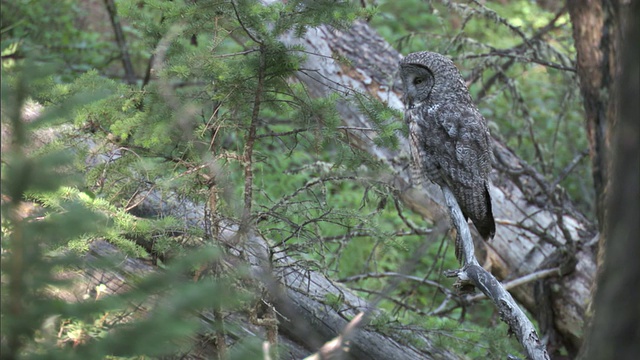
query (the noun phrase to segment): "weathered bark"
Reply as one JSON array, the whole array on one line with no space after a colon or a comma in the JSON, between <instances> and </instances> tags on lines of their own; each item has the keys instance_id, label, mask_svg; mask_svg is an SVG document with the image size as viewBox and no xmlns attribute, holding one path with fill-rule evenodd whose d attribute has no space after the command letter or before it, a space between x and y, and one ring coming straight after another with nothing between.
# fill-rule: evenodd
<instances>
[{"instance_id":1,"label":"weathered bark","mask_svg":"<svg viewBox=\"0 0 640 360\"><path fill-rule=\"evenodd\" d=\"M553 322L569 351L575 351L580 345L584 322L584 316L595 272L593 237L594 226L573 207L567 198L549 186L542 176L516 156L499 141L494 140L495 170L492 174L493 185L490 190L493 200L493 207L498 227L495 238L487 244L479 242L480 246L485 245L486 259L491 264L492 272L502 279L513 279L544 268L546 260L565 251L575 257L575 270L558 279L552 280L555 284L551 299ZM325 96L335 91L368 93L395 108L402 109L395 74L400 55L365 23L357 22L350 30L340 31L324 26L309 30L303 39L298 39L292 36L282 39L287 45L303 45L309 54L304 68L309 70L299 74L298 79L306 84L311 94L318 97ZM375 129L374 125L351 104L345 101L338 105L351 145L364 150L389 165L391 170L386 180L400 190L400 195L405 204L428 219L438 222L449 221L440 190L434 184L427 184L422 188L412 188L408 168L408 143L403 139L398 151L379 147L374 144L374 132L359 129ZM534 314L538 312L532 286L522 286L511 291L515 298ZM349 64L332 60L337 56L348 60Z\"/></svg>"},{"instance_id":2,"label":"weathered bark","mask_svg":"<svg viewBox=\"0 0 640 360\"><path fill-rule=\"evenodd\" d=\"M633 24L637 19L632 15L627 17L631 2L610 0L571 0L566 3L572 20L574 42L577 50L577 68L586 116L586 124L596 196L596 211L600 233L598 241L597 274L601 273L605 266L617 266L613 264L606 265L606 249L617 249L620 244L608 245L608 241L614 241L610 236L616 234L614 229L609 229L610 224L617 224L618 219L607 213L614 210L609 206L614 203L609 201L610 192L619 191L611 182L613 160L610 148L618 143L612 141L612 134L618 120L627 121L616 114L620 109L620 100L628 96L629 87L620 87L618 82L631 80L637 87L638 75L628 72L621 77L621 67L620 56L625 18ZM610 297L602 292L617 291L615 286L600 291L594 287L592 291L601 299ZM611 347L602 343L603 348L594 353L605 354ZM628 42L624 43L628 47L637 47L637 43ZM636 165L638 160L624 159ZM633 138L633 130L625 135ZM616 331L605 334L609 336L615 336ZM633 271L633 268L623 268L627 271ZM633 253L632 247L625 250ZM614 311L617 315L622 308ZM624 241L624 239L615 239L615 241ZM617 252L616 257L622 254ZM605 283L599 280L598 284ZM633 101L637 102L637 96Z\"/></svg>"},{"instance_id":3,"label":"weathered bark","mask_svg":"<svg viewBox=\"0 0 640 360\"><path fill-rule=\"evenodd\" d=\"M617 62L619 25L614 8L614 1L608 0L569 0L567 4L572 23L574 41L577 52L577 70L586 116L586 126L592 164L592 173L596 196L596 210L600 233L604 234L605 199L610 170L609 169L608 151L610 142L610 129L615 121L616 106L615 83L617 76Z\"/></svg>"},{"instance_id":4,"label":"weathered bark","mask_svg":"<svg viewBox=\"0 0 640 360\"><path fill-rule=\"evenodd\" d=\"M640 123L638 119L640 112L640 64L638 60L640 56L640 3L636 1L628 10L619 5L617 12L620 22L627 15L628 26L622 48L621 75L619 82L620 107L616 124L612 130L613 140L612 144L613 158L611 185L606 217L607 242L604 266L598 280L598 287L594 301L595 313L583 351L584 359L629 359L636 358L640 352L640 291L637 283L640 273L640 263L637 258L640 253L640 242L637 237L640 232L640 154Z\"/></svg>"}]
</instances>

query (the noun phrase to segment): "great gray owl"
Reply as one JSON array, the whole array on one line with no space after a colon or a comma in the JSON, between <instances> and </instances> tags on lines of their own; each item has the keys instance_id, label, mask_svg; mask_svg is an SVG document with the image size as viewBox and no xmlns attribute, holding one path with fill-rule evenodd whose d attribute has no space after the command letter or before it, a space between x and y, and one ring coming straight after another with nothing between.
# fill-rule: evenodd
<instances>
[{"instance_id":1,"label":"great gray owl","mask_svg":"<svg viewBox=\"0 0 640 360\"><path fill-rule=\"evenodd\" d=\"M451 60L439 54L431 52L419 52L410 54L400 61L400 74L403 83L405 111L405 120L409 125L411 150L414 168L420 177L424 177L441 186L446 185L451 189L466 219L470 218L481 235L486 241L495 235L495 224L492 211L488 179L491 168L490 136L485 120L474 104L459 71Z\"/></svg>"}]
</instances>

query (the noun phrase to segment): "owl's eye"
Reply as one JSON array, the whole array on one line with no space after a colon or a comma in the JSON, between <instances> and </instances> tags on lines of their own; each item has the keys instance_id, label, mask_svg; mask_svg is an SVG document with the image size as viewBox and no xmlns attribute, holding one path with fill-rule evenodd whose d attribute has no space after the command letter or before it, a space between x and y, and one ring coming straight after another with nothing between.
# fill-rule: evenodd
<instances>
[{"instance_id":1,"label":"owl's eye","mask_svg":"<svg viewBox=\"0 0 640 360\"><path fill-rule=\"evenodd\" d=\"M414 79L413 83L415 84L413 85L418 85L422 83L423 81L423 79L421 78L417 78L415 79Z\"/></svg>"}]
</instances>

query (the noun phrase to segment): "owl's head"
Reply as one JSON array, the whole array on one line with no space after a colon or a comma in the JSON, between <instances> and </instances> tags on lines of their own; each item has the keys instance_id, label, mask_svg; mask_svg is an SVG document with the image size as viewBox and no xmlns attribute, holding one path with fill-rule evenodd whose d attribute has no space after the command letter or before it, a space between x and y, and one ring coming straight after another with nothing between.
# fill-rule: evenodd
<instances>
[{"instance_id":1,"label":"owl's head","mask_svg":"<svg viewBox=\"0 0 640 360\"><path fill-rule=\"evenodd\" d=\"M459 72L451 60L439 54L425 51L410 54L400 61L400 74L403 85L403 100L406 108L411 109L425 104L433 94L443 95L446 93L452 93L457 91L460 85L465 86Z\"/></svg>"},{"instance_id":2,"label":"owl's head","mask_svg":"<svg viewBox=\"0 0 640 360\"><path fill-rule=\"evenodd\" d=\"M400 73L403 85L403 101L407 109L411 109L419 106L426 102L429 97L434 85L434 78L432 73L427 67L417 64L400 64Z\"/></svg>"}]
</instances>

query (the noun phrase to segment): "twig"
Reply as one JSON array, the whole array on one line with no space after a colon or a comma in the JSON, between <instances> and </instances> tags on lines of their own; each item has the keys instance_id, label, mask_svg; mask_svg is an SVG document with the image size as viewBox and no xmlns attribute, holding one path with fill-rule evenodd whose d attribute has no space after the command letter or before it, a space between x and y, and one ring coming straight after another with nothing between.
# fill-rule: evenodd
<instances>
[{"instance_id":1,"label":"twig","mask_svg":"<svg viewBox=\"0 0 640 360\"><path fill-rule=\"evenodd\" d=\"M319 237L318 240L320 242L328 242L346 240L355 238L360 237L372 237L377 234L372 231L352 231L339 235ZM431 233L431 229L422 229L416 228L415 230L405 231L398 231L390 233L385 233L386 236L399 237L403 237L415 235L427 235Z\"/></svg>"},{"instance_id":2,"label":"twig","mask_svg":"<svg viewBox=\"0 0 640 360\"><path fill-rule=\"evenodd\" d=\"M230 2L233 8L234 12L235 15L238 22L249 38L255 42L255 43L260 44L260 48L258 49L261 53L262 55L264 52L263 43L257 34L254 34L250 29L245 26L244 21L242 21L240 14L236 5L235 1ZM264 68L263 71L264 73Z\"/></svg>"},{"instance_id":3,"label":"twig","mask_svg":"<svg viewBox=\"0 0 640 360\"><path fill-rule=\"evenodd\" d=\"M420 232L416 225L411 221L405 217L400 204L398 196L397 197L394 193L393 199L395 208L397 213L399 217L403 222L408 227L414 232L418 233Z\"/></svg>"},{"instance_id":4,"label":"twig","mask_svg":"<svg viewBox=\"0 0 640 360\"><path fill-rule=\"evenodd\" d=\"M516 287L538 280L549 277L556 276L560 275L560 267L554 267L554 268L537 271L535 272L521 277L502 284L502 285L505 290L509 290ZM477 301L486 298L486 295L481 293L469 297L464 300L471 302Z\"/></svg>"},{"instance_id":5,"label":"twig","mask_svg":"<svg viewBox=\"0 0 640 360\"><path fill-rule=\"evenodd\" d=\"M565 179L571 172L588 153L588 150L584 150L574 157L574 158L561 172L557 178L549 187L550 191L551 190L555 189L561 181Z\"/></svg>"},{"instance_id":6,"label":"twig","mask_svg":"<svg viewBox=\"0 0 640 360\"><path fill-rule=\"evenodd\" d=\"M344 181L348 180L357 181L358 179L354 176L330 176L328 177L318 178L307 182L301 187L297 189L292 193L281 198L281 200L264 213L273 213L279 208L283 206L288 204L291 199L295 197L302 192L307 190L316 185L326 183L324 182L339 181ZM265 214L261 214L258 218L262 217Z\"/></svg>"},{"instance_id":7,"label":"twig","mask_svg":"<svg viewBox=\"0 0 640 360\"><path fill-rule=\"evenodd\" d=\"M366 127L362 127L344 126L339 126L335 128L337 129L348 130L371 131L379 131L377 130L372 128Z\"/></svg>"},{"instance_id":8,"label":"twig","mask_svg":"<svg viewBox=\"0 0 640 360\"><path fill-rule=\"evenodd\" d=\"M496 50L488 53L468 55L460 57L462 59L470 59L477 58L490 57L494 56L512 58L519 61L524 62L531 62L548 67L556 69L575 73L577 71L575 67L570 67L540 59L536 58L532 58L524 56L517 54L513 54L506 51Z\"/></svg>"},{"instance_id":9,"label":"twig","mask_svg":"<svg viewBox=\"0 0 640 360\"><path fill-rule=\"evenodd\" d=\"M257 138L276 137L292 135L295 135L299 133L309 131L309 129L296 129L294 130L282 132L271 132L264 134L256 135L256 139Z\"/></svg>"},{"instance_id":10,"label":"twig","mask_svg":"<svg viewBox=\"0 0 640 360\"><path fill-rule=\"evenodd\" d=\"M251 53L253 52L260 51L260 49L258 48L251 48L246 50L233 53L221 54L213 56L213 58L218 58L216 59L231 57L242 55L246 55Z\"/></svg>"},{"instance_id":11,"label":"twig","mask_svg":"<svg viewBox=\"0 0 640 360\"><path fill-rule=\"evenodd\" d=\"M519 27L515 26L507 21L508 20L500 16L493 10L487 7L483 4L476 0L472 0L472 2L482 9L481 12L484 16L497 22L501 23L507 27L513 32L520 36L525 44L530 45L530 41L529 40Z\"/></svg>"},{"instance_id":12,"label":"twig","mask_svg":"<svg viewBox=\"0 0 640 360\"><path fill-rule=\"evenodd\" d=\"M486 95L488 91L495 83L499 78L505 78L505 72L516 62L513 58L500 65L495 74L487 81L486 81L476 97L476 102L480 102Z\"/></svg>"},{"instance_id":13,"label":"twig","mask_svg":"<svg viewBox=\"0 0 640 360\"><path fill-rule=\"evenodd\" d=\"M350 287L351 290L364 293L371 295L374 295L380 298L388 301L396 305L396 307L408 310L420 316L429 316L430 314L395 297L383 292L364 288L356 287Z\"/></svg>"},{"instance_id":14,"label":"twig","mask_svg":"<svg viewBox=\"0 0 640 360\"><path fill-rule=\"evenodd\" d=\"M444 293L448 295L451 291L438 282L426 279L421 277L403 274L395 272L384 272L380 273L370 273L360 274L336 280L341 283L358 281L369 278L373 278L396 277L414 281L431 286L436 287Z\"/></svg>"}]
</instances>

